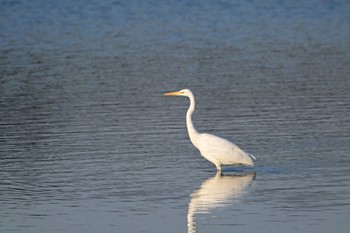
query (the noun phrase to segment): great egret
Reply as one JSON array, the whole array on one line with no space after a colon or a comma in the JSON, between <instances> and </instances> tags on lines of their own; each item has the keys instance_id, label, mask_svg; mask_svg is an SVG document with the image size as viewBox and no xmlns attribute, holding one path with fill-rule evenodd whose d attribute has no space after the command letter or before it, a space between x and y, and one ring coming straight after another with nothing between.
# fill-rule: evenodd
<instances>
[{"instance_id":1,"label":"great egret","mask_svg":"<svg viewBox=\"0 0 350 233\"><path fill-rule=\"evenodd\" d=\"M215 165L218 171L221 171L223 165L230 165L241 164L245 165L254 166L253 158L255 161L255 156L248 154L242 150L236 145L225 139L211 134L203 133L198 133L194 127L192 121L192 115L195 109L195 101L194 96L189 89L184 89L179 91L174 92L170 92L163 94L166 96L187 96L190 100L190 106L187 112L186 117L186 121L189 137L192 143L200 152L202 156Z\"/></svg>"}]
</instances>

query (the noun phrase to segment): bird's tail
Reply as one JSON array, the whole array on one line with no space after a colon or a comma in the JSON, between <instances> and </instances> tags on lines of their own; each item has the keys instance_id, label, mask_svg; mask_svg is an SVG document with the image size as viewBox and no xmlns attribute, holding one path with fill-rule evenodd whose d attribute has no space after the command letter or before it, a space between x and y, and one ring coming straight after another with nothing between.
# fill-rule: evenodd
<instances>
[{"instance_id":1,"label":"bird's tail","mask_svg":"<svg viewBox=\"0 0 350 233\"><path fill-rule=\"evenodd\" d=\"M249 154L250 157L255 161L256 161L256 157L252 154Z\"/></svg>"}]
</instances>

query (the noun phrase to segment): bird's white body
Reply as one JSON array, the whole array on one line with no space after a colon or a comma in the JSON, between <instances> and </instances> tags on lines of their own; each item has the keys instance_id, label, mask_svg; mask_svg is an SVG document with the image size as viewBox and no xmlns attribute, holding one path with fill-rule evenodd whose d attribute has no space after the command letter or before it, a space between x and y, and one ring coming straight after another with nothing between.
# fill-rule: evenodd
<instances>
[{"instance_id":1,"label":"bird's white body","mask_svg":"<svg viewBox=\"0 0 350 233\"><path fill-rule=\"evenodd\" d=\"M253 161L248 154L243 151L237 146L229 141L223 138L213 135L205 133L199 134L198 142L198 146L197 148L200 152L202 156L214 164L220 171L222 165L232 165L237 164L254 165Z\"/></svg>"},{"instance_id":2,"label":"bird's white body","mask_svg":"<svg viewBox=\"0 0 350 233\"><path fill-rule=\"evenodd\" d=\"M253 156L246 153L242 150L236 145L225 139L211 134L203 133L198 133L194 127L192 121L192 115L194 111L195 107L195 102L194 97L191 91L186 89L176 92L165 93L166 96L187 96L190 100L190 106L187 112L186 117L186 122L189 136L192 143L200 152L202 156L215 165L218 171L221 171L221 167L224 165L230 165L241 164L245 165L254 166Z\"/></svg>"}]
</instances>

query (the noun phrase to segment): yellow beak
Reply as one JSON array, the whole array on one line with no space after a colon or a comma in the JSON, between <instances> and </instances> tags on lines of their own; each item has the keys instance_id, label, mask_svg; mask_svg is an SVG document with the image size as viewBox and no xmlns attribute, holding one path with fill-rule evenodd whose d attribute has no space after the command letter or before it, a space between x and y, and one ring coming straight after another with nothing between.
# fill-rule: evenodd
<instances>
[{"instance_id":1,"label":"yellow beak","mask_svg":"<svg viewBox=\"0 0 350 233\"><path fill-rule=\"evenodd\" d=\"M179 91L175 91L177 92L168 92L163 95L165 96L176 96L181 95L181 92Z\"/></svg>"}]
</instances>

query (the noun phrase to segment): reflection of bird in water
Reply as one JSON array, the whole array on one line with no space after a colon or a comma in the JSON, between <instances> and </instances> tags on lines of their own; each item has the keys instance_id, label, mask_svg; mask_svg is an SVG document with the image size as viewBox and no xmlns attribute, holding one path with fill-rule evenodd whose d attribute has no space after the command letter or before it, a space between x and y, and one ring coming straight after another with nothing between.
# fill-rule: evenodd
<instances>
[{"instance_id":1,"label":"reflection of bird in water","mask_svg":"<svg viewBox=\"0 0 350 233\"><path fill-rule=\"evenodd\" d=\"M225 139L216 136L211 134L203 133L198 133L194 127L192 121L192 115L194 111L195 107L195 100L193 95L191 91L187 89L184 89L179 91L166 93L163 95L170 96L187 96L190 100L190 106L187 112L186 118L186 122L189 136L191 141L195 147L199 150L202 156L211 162L215 165L218 171L221 171L221 167L224 165L229 165L242 164L251 166L255 166L253 160L255 157L246 153L242 150L236 145Z\"/></svg>"},{"instance_id":2,"label":"reflection of bird in water","mask_svg":"<svg viewBox=\"0 0 350 233\"><path fill-rule=\"evenodd\" d=\"M192 193L190 202L188 208L187 220L188 224L188 233L195 233L196 232L195 214L202 213L208 213L212 210L216 208L221 208L230 205L234 200L239 201L237 199L241 198L245 193L245 189L250 185L255 177L255 173L248 173L241 175L233 175L225 176L218 172L215 176L203 182L200 188Z\"/></svg>"}]
</instances>

